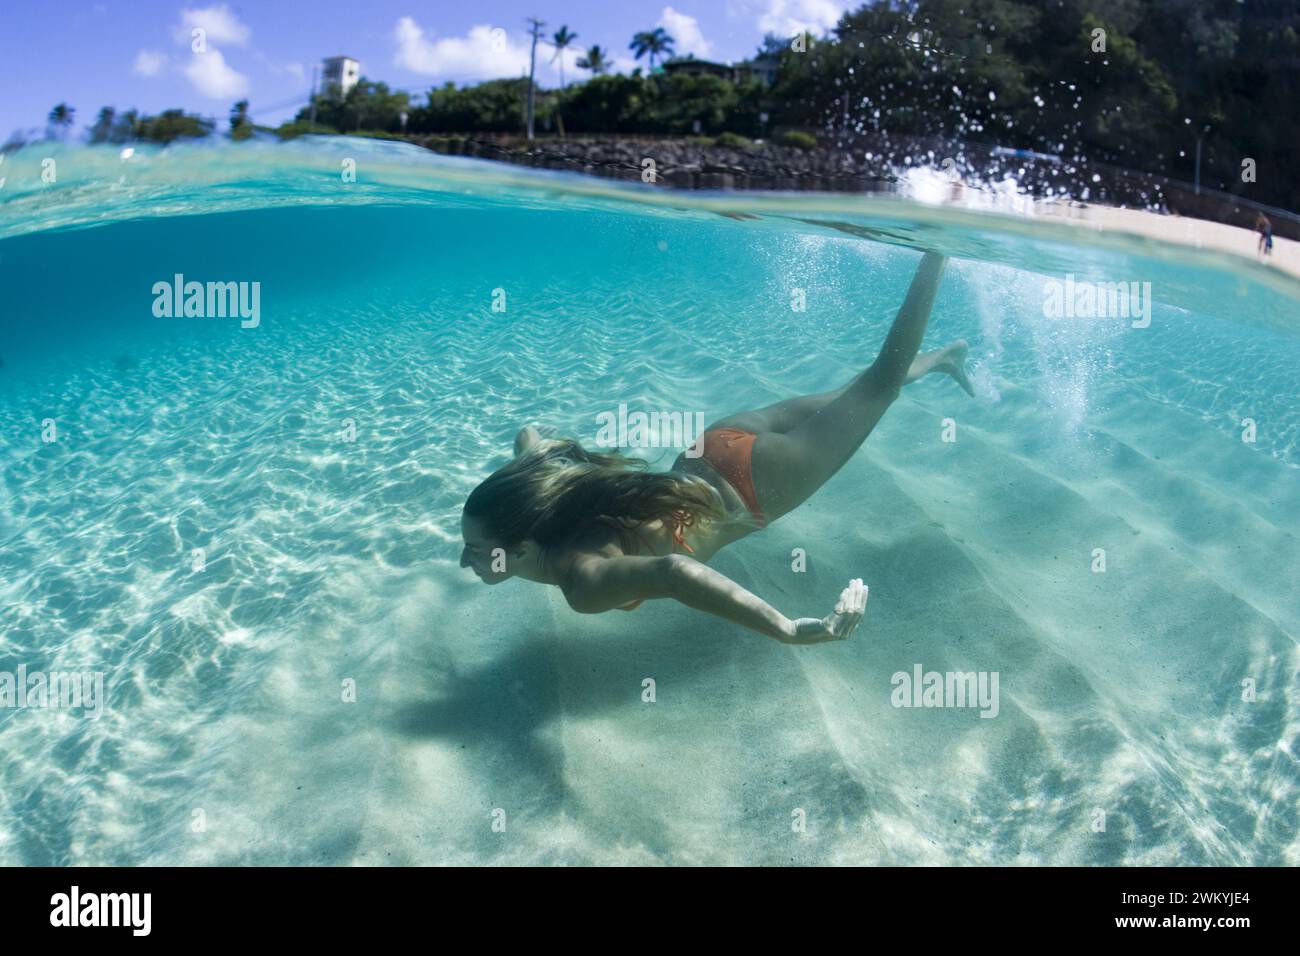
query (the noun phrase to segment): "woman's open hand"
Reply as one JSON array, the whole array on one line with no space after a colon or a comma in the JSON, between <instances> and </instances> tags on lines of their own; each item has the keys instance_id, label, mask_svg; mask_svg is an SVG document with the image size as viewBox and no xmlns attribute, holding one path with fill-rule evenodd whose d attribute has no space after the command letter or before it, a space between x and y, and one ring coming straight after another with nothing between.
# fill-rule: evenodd
<instances>
[{"instance_id":1,"label":"woman's open hand","mask_svg":"<svg viewBox=\"0 0 1300 956\"><path fill-rule=\"evenodd\" d=\"M853 579L843 591L833 611L823 619L803 618L793 621L793 636L786 642L797 644L809 644L837 640L845 640L852 634L864 615L868 598L868 588L861 579Z\"/></svg>"}]
</instances>

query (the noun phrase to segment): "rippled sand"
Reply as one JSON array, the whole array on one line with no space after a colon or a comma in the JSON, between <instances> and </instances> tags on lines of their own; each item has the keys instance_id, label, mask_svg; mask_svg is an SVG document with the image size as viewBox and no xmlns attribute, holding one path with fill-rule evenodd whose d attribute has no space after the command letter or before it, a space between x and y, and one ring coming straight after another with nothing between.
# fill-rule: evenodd
<instances>
[{"instance_id":1,"label":"rippled sand","mask_svg":"<svg viewBox=\"0 0 1300 956\"><path fill-rule=\"evenodd\" d=\"M37 864L815 863L1297 864L1297 668L1300 464L1295 302L1248 274L1005 233L981 237L962 225L925 234L957 257L944 281L927 344L970 339L979 399L936 377L909 386L861 452L805 507L720 555L714 565L791 615L822 614L849 576L871 585L867 622L847 644L789 648L661 600L630 614L576 615L555 590L515 581L490 589L457 566L459 505L530 421L594 442L598 414L619 404L720 415L839 383L871 361L918 258L910 249L782 220L737 221L700 213L571 210L546 203L245 211L13 237L0 243L0 274L9 303L0 376L0 668L104 669L111 706L98 722L49 711L0 711L0 862ZM1044 321L1040 287L1060 269L1152 280L1157 301L1151 328ZM173 274L263 282L263 324L153 318L148 287ZM919 663L927 670L998 671L1001 711L894 708L890 677ZM808 290L808 312L790 313L793 287ZM59 442L39 442L44 418L59 422ZM508 290L508 312L491 312L492 289ZM1258 422L1256 443L1240 440L1243 417ZM807 572L791 571L793 548L807 551ZM1094 548L1106 549L1106 573L1093 573Z\"/></svg>"}]
</instances>

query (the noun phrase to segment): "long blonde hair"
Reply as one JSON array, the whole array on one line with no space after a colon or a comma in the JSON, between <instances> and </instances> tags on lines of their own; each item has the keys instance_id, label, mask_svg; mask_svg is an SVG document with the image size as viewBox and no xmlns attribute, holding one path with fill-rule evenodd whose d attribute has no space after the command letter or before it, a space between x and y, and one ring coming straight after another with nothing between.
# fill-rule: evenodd
<instances>
[{"instance_id":1,"label":"long blonde hair","mask_svg":"<svg viewBox=\"0 0 1300 956\"><path fill-rule=\"evenodd\" d=\"M703 479L677 472L647 473L647 461L614 453L591 452L572 439L543 440L478 484L465 503L464 512L482 522L491 535L509 548L528 538L551 550L584 530L603 517L618 519L623 524L663 519L687 528L704 521L723 521L729 516L718 490Z\"/></svg>"}]
</instances>

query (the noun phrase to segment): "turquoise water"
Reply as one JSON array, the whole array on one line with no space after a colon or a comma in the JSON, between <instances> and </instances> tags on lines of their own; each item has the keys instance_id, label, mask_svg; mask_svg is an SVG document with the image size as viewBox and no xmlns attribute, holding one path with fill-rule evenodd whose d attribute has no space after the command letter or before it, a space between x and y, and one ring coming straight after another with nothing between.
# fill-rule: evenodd
<instances>
[{"instance_id":1,"label":"turquoise water","mask_svg":"<svg viewBox=\"0 0 1300 956\"><path fill-rule=\"evenodd\" d=\"M119 152L31 146L0 164L0 671L101 671L108 699L97 721L62 708L0 708L0 862L9 864L846 863L1297 864L1297 667L1300 483L1300 284L1246 261L1011 216L943 210L898 198L679 194L441 157L384 143L324 143ZM489 589L459 565L459 508L476 482L505 461L517 428L534 421L594 445L599 413L628 407L719 416L841 383L871 361L919 260L918 245L950 253L926 347L969 339L976 400L937 375L908 386L862 450L809 504L719 555L712 564L793 617L823 613L850 576L872 588L866 622L846 644L787 647L666 601L630 614L576 615L557 591L515 580ZM1152 323L1043 317L1044 282L1065 278L1152 283ZM155 317L153 286L179 273L192 280L260 282L259 319ZM892 706L892 676L924 670L998 673L999 711ZM57 182L39 180L44 157L57 159ZM341 181L342 159L357 159L357 182ZM676 449L643 452L667 468Z\"/></svg>"}]
</instances>

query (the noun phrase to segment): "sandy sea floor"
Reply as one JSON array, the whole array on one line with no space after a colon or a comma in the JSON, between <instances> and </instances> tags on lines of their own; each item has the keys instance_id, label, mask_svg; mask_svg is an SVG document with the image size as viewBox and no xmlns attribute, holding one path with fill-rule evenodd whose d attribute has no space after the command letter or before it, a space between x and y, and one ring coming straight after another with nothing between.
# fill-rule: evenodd
<instances>
[{"instance_id":1,"label":"sandy sea floor","mask_svg":"<svg viewBox=\"0 0 1300 956\"><path fill-rule=\"evenodd\" d=\"M575 614L557 591L514 580L490 589L458 565L460 508L468 491L505 457L516 428L535 421L594 443L596 415L624 401L643 408L699 410L709 418L839 384L871 361L915 269L916 251L831 230L639 208L576 212L532 195L516 204L269 210L134 222L4 240L0 256L29 324L12 328L0 390L5 468L0 507L3 669L103 667L111 677L110 711L98 722L40 711L1 714L0 860L10 863L359 864L513 863L1300 864L1297 681L1300 350L1282 298L1251 270L1220 272L1161 253L1151 259L1085 242L1043 260L1056 236L968 233L931 219L926 236L954 248L926 345L969 339L977 399L936 375L908 387L863 448L807 505L716 557L713 565L792 616L824 614L849 577L865 577L872 594L864 626L845 644L787 647L665 600L598 616ZM233 324L162 324L147 313L153 279L204 272L263 279L267 314L253 336ZM1042 282L1063 271L1153 279L1157 300L1150 328L1044 322ZM998 674L999 711L893 707L893 675L914 669ZM59 445L38 445L33 424L50 416L65 428ZM87 283L59 282L66 261L86 262ZM490 312L493 288L509 287L511 312ZM788 311L792 287L809 290L807 313ZM345 250L333 238L340 227L368 240ZM1242 418L1258 421L1259 441L1241 441ZM337 438L346 418L359 426L355 444ZM208 549L205 571L192 570L192 547Z\"/></svg>"}]
</instances>

